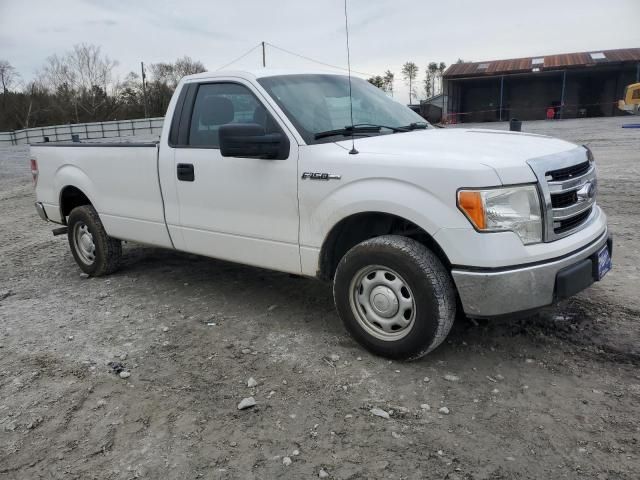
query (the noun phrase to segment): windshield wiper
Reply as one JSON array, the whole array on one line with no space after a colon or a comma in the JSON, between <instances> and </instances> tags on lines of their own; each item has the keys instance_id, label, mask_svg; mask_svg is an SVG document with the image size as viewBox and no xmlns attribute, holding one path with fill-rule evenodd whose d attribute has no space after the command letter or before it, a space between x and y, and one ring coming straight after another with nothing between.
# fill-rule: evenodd
<instances>
[{"instance_id":1,"label":"windshield wiper","mask_svg":"<svg viewBox=\"0 0 640 480\"><path fill-rule=\"evenodd\" d=\"M315 139L319 139L331 136L343 135L344 136L350 136L356 134L376 133L380 131L382 127L376 126L345 126L344 128L325 131L317 133L314 136Z\"/></svg>"},{"instance_id":2,"label":"windshield wiper","mask_svg":"<svg viewBox=\"0 0 640 480\"><path fill-rule=\"evenodd\" d=\"M409 128L407 127L394 127L386 125L377 124L363 123L358 123L360 124L356 124L353 126L357 128L360 127L376 127L380 129L383 128L388 129L394 132L394 133L399 132L405 132L409 130Z\"/></svg>"},{"instance_id":3,"label":"windshield wiper","mask_svg":"<svg viewBox=\"0 0 640 480\"><path fill-rule=\"evenodd\" d=\"M408 127L393 127L385 125L381 125L365 123L362 123L351 126L346 126L343 128L316 133L313 138L317 139L337 135L351 136L355 134L378 133L382 128L388 129L394 132L405 132L411 129Z\"/></svg>"},{"instance_id":4,"label":"windshield wiper","mask_svg":"<svg viewBox=\"0 0 640 480\"><path fill-rule=\"evenodd\" d=\"M410 123L409 125L402 127L404 131L420 129L427 129L429 123L425 122L413 122L415 123Z\"/></svg>"}]
</instances>

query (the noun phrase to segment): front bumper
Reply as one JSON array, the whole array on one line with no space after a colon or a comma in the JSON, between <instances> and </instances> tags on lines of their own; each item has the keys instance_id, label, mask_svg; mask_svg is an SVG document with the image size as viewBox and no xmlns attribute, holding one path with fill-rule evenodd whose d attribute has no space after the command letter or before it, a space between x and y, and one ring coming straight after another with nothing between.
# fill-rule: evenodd
<instances>
[{"instance_id":1,"label":"front bumper","mask_svg":"<svg viewBox=\"0 0 640 480\"><path fill-rule=\"evenodd\" d=\"M584 261L594 257L603 246L608 245L611 254L612 242L609 234L606 229L603 234L583 248L568 255L555 259L522 266L496 269L475 269L453 268L452 275L458 291L465 314L472 317L489 317L536 309L575 294L592 284L595 280L587 268L572 268L579 265L586 267Z\"/></svg>"}]
</instances>

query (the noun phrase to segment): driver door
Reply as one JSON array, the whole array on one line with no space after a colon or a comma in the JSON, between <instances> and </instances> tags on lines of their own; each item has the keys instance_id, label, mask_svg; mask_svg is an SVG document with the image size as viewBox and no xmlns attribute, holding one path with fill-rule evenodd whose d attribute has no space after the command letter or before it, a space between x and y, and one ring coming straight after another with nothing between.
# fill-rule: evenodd
<instances>
[{"instance_id":1,"label":"driver door","mask_svg":"<svg viewBox=\"0 0 640 480\"><path fill-rule=\"evenodd\" d=\"M207 256L293 273L301 272L298 240L299 220L297 189L297 168L298 146L293 136L276 122L270 108L251 84L235 80L202 83L195 86L191 110L181 117L187 118L188 130L183 136L185 145L176 146L174 157L175 165L174 170L178 208L178 222L183 250ZM277 131L289 136L289 156L283 160L225 157L220 154L218 132L220 126L232 123L258 123L265 127L266 133ZM189 109L186 101L182 109Z\"/></svg>"}]
</instances>

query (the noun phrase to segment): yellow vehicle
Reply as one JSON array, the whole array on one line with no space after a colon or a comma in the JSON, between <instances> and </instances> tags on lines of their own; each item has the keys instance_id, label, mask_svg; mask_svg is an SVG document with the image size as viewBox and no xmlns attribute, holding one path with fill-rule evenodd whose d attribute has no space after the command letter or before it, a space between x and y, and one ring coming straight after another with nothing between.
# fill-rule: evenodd
<instances>
[{"instance_id":1,"label":"yellow vehicle","mask_svg":"<svg viewBox=\"0 0 640 480\"><path fill-rule=\"evenodd\" d=\"M628 112L632 114L640 114L640 83L636 83L627 86L625 90L624 98L618 102L618 109Z\"/></svg>"}]
</instances>

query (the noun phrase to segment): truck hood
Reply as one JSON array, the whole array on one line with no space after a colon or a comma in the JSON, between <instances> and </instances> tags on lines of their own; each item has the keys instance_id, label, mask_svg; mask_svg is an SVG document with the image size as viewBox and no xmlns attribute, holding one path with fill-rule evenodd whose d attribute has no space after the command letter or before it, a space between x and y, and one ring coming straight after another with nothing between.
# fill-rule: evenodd
<instances>
[{"instance_id":1,"label":"truck hood","mask_svg":"<svg viewBox=\"0 0 640 480\"><path fill-rule=\"evenodd\" d=\"M526 161L533 158L564 152L578 148L575 144L543 135L495 130L454 128L440 129L434 128L404 133L379 135L374 137L356 138L356 149L363 154L401 156L407 160L418 159L426 163L431 159L440 162L451 162L459 168L466 164L470 166L484 165L494 169L503 184L511 184L537 181ZM343 148L350 148L350 140L338 142Z\"/></svg>"}]
</instances>

